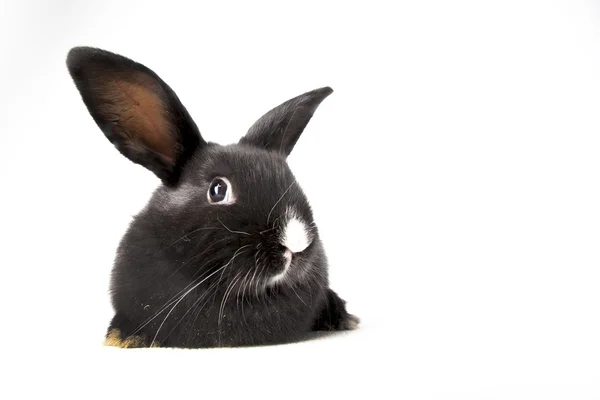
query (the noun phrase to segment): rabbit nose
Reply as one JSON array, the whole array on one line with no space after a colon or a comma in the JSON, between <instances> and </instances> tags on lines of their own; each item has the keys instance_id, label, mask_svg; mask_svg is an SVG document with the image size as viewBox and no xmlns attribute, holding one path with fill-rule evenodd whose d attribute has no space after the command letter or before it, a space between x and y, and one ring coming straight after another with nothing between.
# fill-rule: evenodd
<instances>
[{"instance_id":1,"label":"rabbit nose","mask_svg":"<svg viewBox=\"0 0 600 400\"><path fill-rule=\"evenodd\" d=\"M281 238L281 244L291 253L298 253L306 249L311 244L312 240L307 228L306 224L294 216L292 216L287 222Z\"/></svg>"}]
</instances>

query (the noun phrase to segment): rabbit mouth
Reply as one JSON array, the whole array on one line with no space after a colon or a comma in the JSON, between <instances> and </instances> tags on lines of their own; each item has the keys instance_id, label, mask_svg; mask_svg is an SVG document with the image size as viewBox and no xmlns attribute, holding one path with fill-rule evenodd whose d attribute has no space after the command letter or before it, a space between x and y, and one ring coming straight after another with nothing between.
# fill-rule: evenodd
<instances>
[{"instance_id":1,"label":"rabbit mouth","mask_svg":"<svg viewBox=\"0 0 600 400\"><path fill-rule=\"evenodd\" d=\"M286 247L283 254L284 262L284 267L282 271L274 276L270 278L270 284L274 284L282 280L287 274L291 266L293 257L293 254L291 250L287 248Z\"/></svg>"},{"instance_id":2,"label":"rabbit mouth","mask_svg":"<svg viewBox=\"0 0 600 400\"><path fill-rule=\"evenodd\" d=\"M280 244L283 251L284 266L282 271L270 278L270 283L274 284L283 280L288 275L294 259L298 257L298 254L306 250L311 244L313 240L313 236L305 222L296 215L298 215L293 208L289 207L286 211L286 222L280 238Z\"/></svg>"}]
</instances>

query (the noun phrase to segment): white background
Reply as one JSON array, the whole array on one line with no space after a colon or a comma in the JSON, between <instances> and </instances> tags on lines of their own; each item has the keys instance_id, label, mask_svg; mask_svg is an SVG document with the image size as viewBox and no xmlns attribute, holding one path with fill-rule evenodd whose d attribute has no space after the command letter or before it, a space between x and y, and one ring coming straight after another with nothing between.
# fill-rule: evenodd
<instances>
[{"instance_id":1,"label":"white background","mask_svg":"<svg viewBox=\"0 0 600 400\"><path fill-rule=\"evenodd\" d=\"M492 1L243 2L3 1L0 7L0 262L2 398L241 398L552 399L599 399L600 391L600 6L594 1ZM125 55L149 66L175 89L209 141L234 143L263 112L297 94L329 84L336 91L320 107L288 161L312 203L331 264L331 283L363 322L359 331L322 340L268 348L184 351L163 349L125 351L101 346L111 311L108 295L109 274L119 238L159 182L152 174L118 155L94 124L69 77L64 63L67 51L75 45L97 46Z\"/></svg>"}]
</instances>

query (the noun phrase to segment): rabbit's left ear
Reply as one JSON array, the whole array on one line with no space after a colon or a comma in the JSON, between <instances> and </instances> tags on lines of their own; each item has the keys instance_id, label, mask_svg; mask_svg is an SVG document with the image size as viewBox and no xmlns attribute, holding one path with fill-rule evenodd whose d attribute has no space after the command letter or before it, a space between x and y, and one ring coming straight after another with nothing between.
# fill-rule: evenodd
<instances>
[{"instance_id":1,"label":"rabbit's left ear","mask_svg":"<svg viewBox=\"0 0 600 400\"><path fill-rule=\"evenodd\" d=\"M323 100L334 91L329 87L324 87L306 93L289 100L276 107L268 112L255 122L246 135L240 140L240 144L247 144L284 154L286 157L290 154L301 134L312 117L317 108Z\"/></svg>"}]
</instances>

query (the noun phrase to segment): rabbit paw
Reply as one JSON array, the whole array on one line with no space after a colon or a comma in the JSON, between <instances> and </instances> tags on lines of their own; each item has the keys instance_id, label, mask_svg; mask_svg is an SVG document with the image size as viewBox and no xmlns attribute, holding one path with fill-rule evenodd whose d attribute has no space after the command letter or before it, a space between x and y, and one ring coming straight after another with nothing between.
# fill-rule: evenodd
<instances>
[{"instance_id":1,"label":"rabbit paw","mask_svg":"<svg viewBox=\"0 0 600 400\"><path fill-rule=\"evenodd\" d=\"M121 333L119 329L112 329L107 335L103 345L108 346L123 348L133 348L156 347L160 346L155 342L150 345L147 344L147 340L141 336L130 336L123 339Z\"/></svg>"},{"instance_id":2,"label":"rabbit paw","mask_svg":"<svg viewBox=\"0 0 600 400\"><path fill-rule=\"evenodd\" d=\"M360 324L360 318L354 315L350 314L348 314L346 318L341 322L341 326L342 330L353 330L358 329L358 328Z\"/></svg>"}]
</instances>

